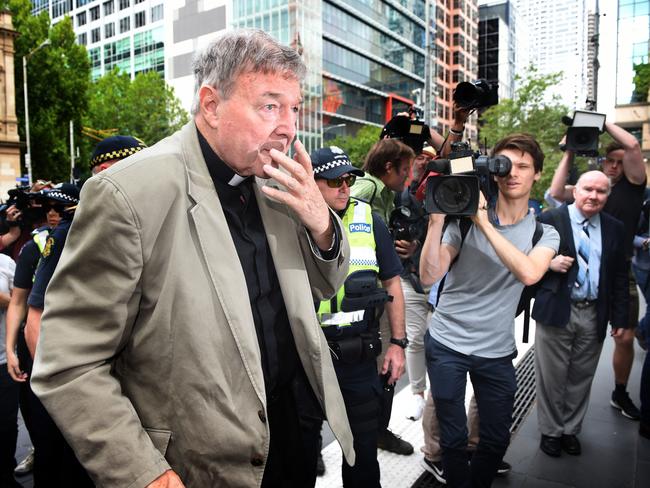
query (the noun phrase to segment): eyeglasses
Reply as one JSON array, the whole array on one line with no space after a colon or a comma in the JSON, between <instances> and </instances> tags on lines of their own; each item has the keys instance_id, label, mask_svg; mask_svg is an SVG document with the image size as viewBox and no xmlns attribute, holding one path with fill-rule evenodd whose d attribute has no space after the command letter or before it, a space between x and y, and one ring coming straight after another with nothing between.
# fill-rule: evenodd
<instances>
[{"instance_id":1,"label":"eyeglasses","mask_svg":"<svg viewBox=\"0 0 650 488\"><path fill-rule=\"evenodd\" d=\"M356 180L356 175L348 175L346 176L342 176L332 179L326 180L328 187L333 188L340 188L343 184L345 182L349 188L350 187L353 186Z\"/></svg>"}]
</instances>

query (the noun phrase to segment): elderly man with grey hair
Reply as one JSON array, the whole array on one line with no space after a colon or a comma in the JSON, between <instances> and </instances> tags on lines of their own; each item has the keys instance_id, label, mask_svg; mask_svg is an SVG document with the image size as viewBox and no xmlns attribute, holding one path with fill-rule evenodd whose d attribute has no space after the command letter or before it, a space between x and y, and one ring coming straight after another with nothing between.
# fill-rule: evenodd
<instances>
[{"instance_id":1,"label":"elderly man with grey hair","mask_svg":"<svg viewBox=\"0 0 650 488\"><path fill-rule=\"evenodd\" d=\"M591 386L605 337L608 323L612 323L611 335L618 338L628 326L628 304L627 269L625 261L623 223L602 211L610 192L610 182L606 175L598 170L582 174L573 190L574 202L541 214L540 221L556 226L561 239L558 255L551 262L550 269L540 283L531 316L537 321L535 340L535 365L539 428L541 432L540 449L549 456L558 457L563 451L570 455L581 455L581 446L578 436L587 410Z\"/></svg>"},{"instance_id":2,"label":"elderly man with grey hair","mask_svg":"<svg viewBox=\"0 0 650 488\"><path fill-rule=\"evenodd\" d=\"M285 156L295 137L305 67L297 53L259 30L225 32L195 59L196 92L192 122L167 139L120 162L90 179L83 188L84 203L80 206L58 268L49 287L32 385L97 485L113 487L299 487L314 486L319 424L325 415L349 463L354 463L352 436L327 345L314 313L313 302L333 296L346 278L349 248L338 217L327 207L314 180L309 157L301 143L295 142L295 159Z\"/></svg>"}]
</instances>

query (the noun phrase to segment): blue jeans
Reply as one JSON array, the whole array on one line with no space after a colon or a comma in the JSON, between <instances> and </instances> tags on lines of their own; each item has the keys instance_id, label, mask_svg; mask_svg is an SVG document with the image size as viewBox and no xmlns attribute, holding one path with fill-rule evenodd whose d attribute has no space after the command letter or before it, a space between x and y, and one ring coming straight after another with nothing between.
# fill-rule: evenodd
<instances>
[{"instance_id":1,"label":"blue jeans","mask_svg":"<svg viewBox=\"0 0 650 488\"><path fill-rule=\"evenodd\" d=\"M442 450L442 462L449 486L454 488L489 487L510 442L510 429L516 389L516 378L511 356L500 358L485 358L459 353L437 342L426 332L425 343L428 373L432 387L432 394L440 427L440 443ZM479 442L469 467L467 460L467 448L468 436L465 406L466 379L468 372L473 385L478 408L479 420Z\"/></svg>"}]
</instances>

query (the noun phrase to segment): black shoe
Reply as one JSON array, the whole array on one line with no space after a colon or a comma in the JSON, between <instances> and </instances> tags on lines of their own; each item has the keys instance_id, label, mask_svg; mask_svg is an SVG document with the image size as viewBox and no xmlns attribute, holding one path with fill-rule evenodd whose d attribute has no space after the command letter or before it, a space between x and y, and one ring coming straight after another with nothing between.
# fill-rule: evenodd
<instances>
[{"instance_id":1,"label":"black shoe","mask_svg":"<svg viewBox=\"0 0 650 488\"><path fill-rule=\"evenodd\" d=\"M385 430L385 431L379 434L378 441L378 448L400 455L409 455L413 454L414 450L413 446L399 436L395 434L388 429Z\"/></svg>"},{"instance_id":2,"label":"black shoe","mask_svg":"<svg viewBox=\"0 0 650 488\"><path fill-rule=\"evenodd\" d=\"M563 434L561 438L561 447L564 451L570 455L576 456L581 454L581 445L576 435L569 435Z\"/></svg>"},{"instance_id":3,"label":"black shoe","mask_svg":"<svg viewBox=\"0 0 650 488\"><path fill-rule=\"evenodd\" d=\"M497 469L497 476L505 476L510 472L512 468L510 464L502 460L499 465Z\"/></svg>"},{"instance_id":4,"label":"black shoe","mask_svg":"<svg viewBox=\"0 0 650 488\"><path fill-rule=\"evenodd\" d=\"M316 473L319 477L324 475L326 470L322 455L319 451L319 453L317 459L316 469Z\"/></svg>"},{"instance_id":5,"label":"black shoe","mask_svg":"<svg viewBox=\"0 0 650 488\"><path fill-rule=\"evenodd\" d=\"M626 390L621 393L617 393L617 390L613 390L611 400L610 402L611 406L621 411L622 414L626 417L633 420L640 420L640 412L629 397L629 396Z\"/></svg>"},{"instance_id":6,"label":"black shoe","mask_svg":"<svg viewBox=\"0 0 650 488\"><path fill-rule=\"evenodd\" d=\"M560 437L555 437L544 435L542 435L540 445L541 450L548 455L552 457L561 457L561 442Z\"/></svg>"},{"instance_id":7,"label":"black shoe","mask_svg":"<svg viewBox=\"0 0 650 488\"><path fill-rule=\"evenodd\" d=\"M447 484L444 473L441 461L433 461L429 460L425 457L422 461L422 465L425 470L430 473L434 476L436 480L442 484Z\"/></svg>"}]
</instances>

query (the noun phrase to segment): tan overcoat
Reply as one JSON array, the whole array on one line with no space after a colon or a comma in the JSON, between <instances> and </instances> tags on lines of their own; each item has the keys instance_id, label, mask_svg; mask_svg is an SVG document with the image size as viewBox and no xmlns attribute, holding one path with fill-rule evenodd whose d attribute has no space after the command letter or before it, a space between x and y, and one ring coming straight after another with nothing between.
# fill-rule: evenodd
<instances>
[{"instance_id":1,"label":"tan overcoat","mask_svg":"<svg viewBox=\"0 0 650 488\"><path fill-rule=\"evenodd\" d=\"M122 161L87 182L57 270L47 290L45 310L31 384L99 487L144 487L171 466L189 488L260 486L269 446L269 429L265 413L266 402L260 353L243 273L219 200L201 152L193 121L176 134ZM325 262L313 250L305 229L284 205L271 201L256 187L257 199L301 362L308 378L349 463L354 461L352 437L328 348L315 315L313 299L330 298L345 281L349 249L344 239L339 257Z\"/></svg>"}]
</instances>

